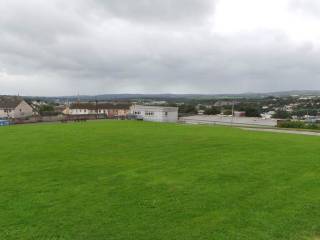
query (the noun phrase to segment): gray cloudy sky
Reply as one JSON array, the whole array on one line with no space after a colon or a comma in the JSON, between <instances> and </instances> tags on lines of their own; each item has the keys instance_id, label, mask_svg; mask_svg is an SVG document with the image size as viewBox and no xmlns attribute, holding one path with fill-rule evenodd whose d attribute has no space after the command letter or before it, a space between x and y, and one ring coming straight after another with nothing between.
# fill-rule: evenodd
<instances>
[{"instance_id":1,"label":"gray cloudy sky","mask_svg":"<svg viewBox=\"0 0 320 240\"><path fill-rule=\"evenodd\" d=\"M133 0L0 0L0 94L49 95L120 93L235 93L253 91L261 92L300 89L320 89L320 0Z\"/></svg>"}]
</instances>

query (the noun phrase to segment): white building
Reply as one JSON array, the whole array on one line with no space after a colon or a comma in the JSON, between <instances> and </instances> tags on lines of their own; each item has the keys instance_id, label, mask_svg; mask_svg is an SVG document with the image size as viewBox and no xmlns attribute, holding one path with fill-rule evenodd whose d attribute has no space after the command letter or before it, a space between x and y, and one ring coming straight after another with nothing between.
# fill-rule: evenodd
<instances>
[{"instance_id":1,"label":"white building","mask_svg":"<svg viewBox=\"0 0 320 240\"><path fill-rule=\"evenodd\" d=\"M151 106L133 105L130 109L130 114L135 115L137 119L141 119L145 121L164 122L177 122L178 118L178 108L176 107L169 107L155 106Z\"/></svg>"},{"instance_id":2,"label":"white building","mask_svg":"<svg viewBox=\"0 0 320 240\"><path fill-rule=\"evenodd\" d=\"M270 112L263 113L261 114L261 118L264 119L272 119L272 118L275 113L275 111L268 111Z\"/></svg>"},{"instance_id":3,"label":"white building","mask_svg":"<svg viewBox=\"0 0 320 240\"><path fill-rule=\"evenodd\" d=\"M126 116L128 115L131 104L125 103L111 104L113 103L74 103L70 105L72 106L66 108L63 112L64 114L69 115L85 115L96 114L105 115L110 117L117 116Z\"/></svg>"},{"instance_id":4,"label":"white building","mask_svg":"<svg viewBox=\"0 0 320 240\"><path fill-rule=\"evenodd\" d=\"M0 118L20 118L29 117L33 115L34 113L33 108L26 102L21 98L20 97L10 96L0 96Z\"/></svg>"}]
</instances>

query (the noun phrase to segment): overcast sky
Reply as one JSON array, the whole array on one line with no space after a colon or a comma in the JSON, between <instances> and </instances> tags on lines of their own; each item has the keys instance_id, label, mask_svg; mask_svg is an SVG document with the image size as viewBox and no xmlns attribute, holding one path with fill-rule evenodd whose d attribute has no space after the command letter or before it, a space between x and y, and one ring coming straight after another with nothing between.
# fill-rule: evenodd
<instances>
[{"instance_id":1,"label":"overcast sky","mask_svg":"<svg viewBox=\"0 0 320 240\"><path fill-rule=\"evenodd\" d=\"M285 90L320 89L320 0L66 0L0 0L0 94L43 95L66 95L116 93L231 93L280 91Z\"/></svg>"}]
</instances>

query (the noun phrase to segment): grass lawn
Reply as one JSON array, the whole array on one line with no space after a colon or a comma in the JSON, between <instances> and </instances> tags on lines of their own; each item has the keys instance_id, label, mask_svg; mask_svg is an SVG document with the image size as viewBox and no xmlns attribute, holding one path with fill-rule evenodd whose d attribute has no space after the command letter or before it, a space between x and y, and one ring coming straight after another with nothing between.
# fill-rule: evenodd
<instances>
[{"instance_id":1,"label":"grass lawn","mask_svg":"<svg viewBox=\"0 0 320 240\"><path fill-rule=\"evenodd\" d=\"M240 240L281 239L290 240L294 239L315 240L320 238L320 137L248 131L227 127L198 126L150 123L130 121L100 121L81 123L29 125L5 127L0 127L0 240L35 240L39 239L62 240L89 240L93 239L122 240L170 240L235 239Z\"/></svg>"}]
</instances>

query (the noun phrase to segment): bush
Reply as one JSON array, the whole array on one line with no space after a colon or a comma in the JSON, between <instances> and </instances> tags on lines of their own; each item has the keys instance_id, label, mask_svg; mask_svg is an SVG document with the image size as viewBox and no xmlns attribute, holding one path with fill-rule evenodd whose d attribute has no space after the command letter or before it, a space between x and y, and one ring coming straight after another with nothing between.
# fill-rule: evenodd
<instances>
[{"instance_id":1,"label":"bush","mask_svg":"<svg viewBox=\"0 0 320 240\"><path fill-rule=\"evenodd\" d=\"M181 105L179 108L179 113L182 114L197 114L197 111L194 105L190 105L184 104L185 105Z\"/></svg>"},{"instance_id":2,"label":"bush","mask_svg":"<svg viewBox=\"0 0 320 240\"><path fill-rule=\"evenodd\" d=\"M282 121L278 123L278 127L283 128L290 128L303 129L307 129L320 130L320 126L317 124L308 124L304 122L300 121Z\"/></svg>"},{"instance_id":3,"label":"bush","mask_svg":"<svg viewBox=\"0 0 320 240\"><path fill-rule=\"evenodd\" d=\"M281 121L280 123L279 121L278 127L285 128L306 128L306 124L304 122L298 121Z\"/></svg>"},{"instance_id":4,"label":"bush","mask_svg":"<svg viewBox=\"0 0 320 240\"><path fill-rule=\"evenodd\" d=\"M232 115L232 110L224 110L223 113L225 115Z\"/></svg>"},{"instance_id":5,"label":"bush","mask_svg":"<svg viewBox=\"0 0 320 240\"><path fill-rule=\"evenodd\" d=\"M284 111L277 111L273 116L273 118L284 119L290 119L291 117L291 116L288 112Z\"/></svg>"},{"instance_id":6,"label":"bush","mask_svg":"<svg viewBox=\"0 0 320 240\"><path fill-rule=\"evenodd\" d=\"M260 117L261 113L261 111L257 108L249 108L242 110L246 112L246 116L249 117Z\"/></svg>"},{"instance_id":7,"label":"bush","mask_svg":"<svg viewBox=\"0 0 320 240\"><path fill-rule=\"evenodd\" d=\"M220 109L216 108L217 107L213 107L206 109L204 113L204 114L209 115L216 115L221 113Z\"/></svg>"}]
</instances>

